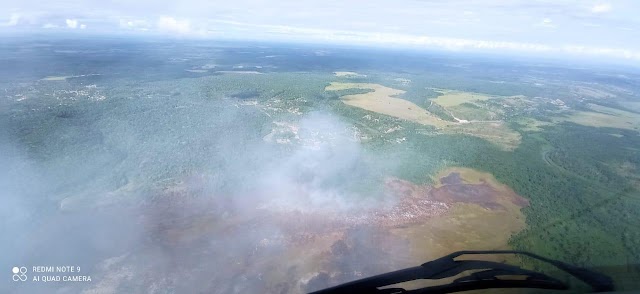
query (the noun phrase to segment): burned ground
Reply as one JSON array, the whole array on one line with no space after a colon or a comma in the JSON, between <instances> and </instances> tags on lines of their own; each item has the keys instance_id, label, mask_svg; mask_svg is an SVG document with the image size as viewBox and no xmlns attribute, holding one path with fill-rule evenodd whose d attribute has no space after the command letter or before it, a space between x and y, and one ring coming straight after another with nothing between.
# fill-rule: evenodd
<instances>
[{"instance_id":1,"label":"burned ground","mask_svg":"<svg viewBox=\"0 0 640 294\"><path fill-rule=\"evenodd\" d=\"M413 239L397 234L394 230L416 230L456 212L459 204L476 205L489 211L505 208L511 200L520 197L488 183L465 183L460 174L453 172L441 178L442 185L436 188L430 185L416 185L407 181L391 178L385 182L385 195L396 200L389 204L372 208L336 212L331 210L303 211L280 210L258 203L240 210L233 208L232 199L209 194L197 177L165 190L152 201L141 204L136 210L140 214L138 227L142 228L145 238L136 252L131 252L116 264L120 268L130 268L134 277L125 275L109 279L110 272L105 270L103 280L112 282L117 289L149 290L149 286L184 291L204 291L216 293L237 292L257 292L282 293L310 291L416 264L412 251L415 246Z\"/></svg>"}]
</instances>

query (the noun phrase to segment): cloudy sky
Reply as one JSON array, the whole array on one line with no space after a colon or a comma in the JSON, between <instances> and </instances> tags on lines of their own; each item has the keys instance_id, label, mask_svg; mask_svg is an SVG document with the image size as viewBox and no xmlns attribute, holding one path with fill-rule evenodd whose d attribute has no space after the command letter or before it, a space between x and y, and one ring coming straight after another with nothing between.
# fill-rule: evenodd
<instances>
[{"instance_id":1,"label":"cloudy sky","mask_svg":"<svg viewBox=\"0 0 640 294\"><path fill-rule=\"evenodd\" d=\"M210 1L198 0L165 1L161 0L115 0L111 1L93 0L64 0L54 1L32 0L11 1L1 0L0 5L0 33L31 33L66 32L78 34L134 34L188 38L225 38L255 40L283 40L363 44L456 50L506 51L525 53L578 55L587 57L620 59L640 63L640 1L631 0L609 1L571 1L567 0L541 1L524 0L510 1L489 0L485 1L458 0L444 1L420 0L322 0L275 0L271 1L253 0Z\"/></svg>"}]
</instances>

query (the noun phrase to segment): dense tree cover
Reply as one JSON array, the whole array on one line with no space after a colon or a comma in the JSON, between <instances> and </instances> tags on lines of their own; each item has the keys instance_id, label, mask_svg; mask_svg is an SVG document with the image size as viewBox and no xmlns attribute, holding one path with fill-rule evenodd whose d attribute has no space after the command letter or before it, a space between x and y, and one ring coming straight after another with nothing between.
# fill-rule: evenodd
<instances>
[{"instance_id":1,"label":"dense tree cover","mask_svg":"<svg viewBox=\"0 0 640 294\"><path fill-rule=\"evenodd\" d=\"M505 151L488 141L473 136L442 134L433 128L347 106L339 100L340 95L366 93L367 88L325 92L324 87L337 79L330 72L342 68L356 71L384 67L391 71L341 81L378 83L407 91L401 98L414 102L444 119L451 120L450 115L428 100L438 96L430 87L454 89L496 95L524 95L529 99L562 99L570 108L587 110L582 96L572 94L568 86L575 79L592 79L575 70L505 65L498 66L433 58L398 61L387 57L350 53L334 57L309 54L310 50L273 48L249 51L241 56L233 47L211 55L209 47L189 47L190 59L176 59L176 54L166 45L148 44L129 48L142 51L154 48L150 58L116 53L104 56L88 54L81 59L49 51L28 62L50 65L56 72L43 67L35 69L18 60L7 62L1 75L7 81L29 81L25 84L4 82L7 99L1 101L2 121L10 138L24 148L28 156L42 163L45 173L52 174L51 199L77 193L90 193L99 189L111 191L127 184L152 183L188 174L203 167L224 169L240 162L249 171L261 164L277 164L259 156L251 147L271 131L273 117L257 108L237 106L244 100L257 100L261 106L293 107L304 113L326 109L368 136L362 141L365 151L356 167L371 168L352 189L365 193L375 193L382 178L391 175L419 183L430 183L429 176L448 166L464 166L492 173L500 181L531 201L531 206L524 209L528 227L511 238L513 247L580 265L630 269L640 274L640 231L638 224L640 209L640 194L618 169L626 162L638 172L640 139L637 132L616 129L596 128L564 123L546 127L539 132L527 132L514 123L513 127L523 132L522 143L513 151ZM531 105L522 100L522 106L505 109L503 119L514 120L525 116L548 122L558 107L548 104ZM230 74L185 72L190 68L201 68L207 62L217 63L214 70L232 70L236 64L265 64L265 56L273 55L270 66L258 70L267 74ZM99 104L73 92L95 83L107 98ZM103 74L54 82L36 81L46 75L91 74L97 69ZM230 174L224 184L249 181L253 174ZM634 82L608 77L602 81L613 85L638 87ZM622 109L615 101L599 101L601 105ZM481 106L500 107L500 100L490 100ZM297 119L296 115L284 112L276 118ZM28 99L15 103L15 94L25 94ZM123 72L135 73L136 79L117 76ZM287 148L278 146L270 152L288 153ZM52 175L61 168L69 172L64 175ZM87 50L102 50L99 42ZM93 160L91 165L83 164L87 157ZM410 81L395 81L396 76ZM151 154L146 146L154 146ZM214 156L223 153L230 157Z\"/></svg>"},{"instance_id":2,"label":"dense tree cover","mask_svg":"<svg viewBox=\"0 0 640 294\"><path fill-rule=\"evenodd\" d=\"M512 152L501 150L486 140L462 135L434 135L433 129L353 108L345 108L336 103L335 109L343 116L356 122L366 114L376 119L367 123L367 130L372 130L373 138L365 143L372 150L376 150L379 155L394 158L396 165L389 169L387 173L418 183L430 182L428 176L447 166L466 166L494 174L498 180L506 184L531 201L531 206L524 209L528 225L525 230L512 237L511 243L516 249L527 250L582 266L615 268L620 267L632 274L640 273L636 266L640 261L640 231L637 227L638 213L640 209L640 193L619 171L620 164L627 162L636 167L640 166L640 138L636 132L616 129L596 128L567 123L549 126L538 132L523 132L522 144ZM389 135L378 131L377 125L401 125L403 129ZM406 137L406 144L390 144L393 137ZM533 262L532 266L548 269L544 264Z\"/></svg>"},{"instance_id":3,"label":"dense tree cover","mask_svg":"<svg viewBox=\"0 0 640 294\"><path fill-rule=\"evenodd\" d=\"M528 227L522 232L513 237L511 243L515 248L537 252L541 254L583 266L622 266L628 264L637 264L640 260L640 231L637 227L638 212L640 208L640 193L632 188L628 181L602 162L618 162L629 159L638 161L637 150L634 157L626 148L640 144L637 135L612 144L612 137L599 129L565 125L547 129L542 135L546 143L526 135L520 147L512 153L498 151L492 146L478 140L460 138L454 142L439 142L448 145L442 152L448 152L453 164L476 168L493 173L497 179L513 188L517 192L531 200L531 206L525 209ZM542 157L549 145L565 156L553 158L558 166L545 162ZM431 143L419 142L419 146L430 156L443 156L434 151Z\"/></svg>"}]
</instances>

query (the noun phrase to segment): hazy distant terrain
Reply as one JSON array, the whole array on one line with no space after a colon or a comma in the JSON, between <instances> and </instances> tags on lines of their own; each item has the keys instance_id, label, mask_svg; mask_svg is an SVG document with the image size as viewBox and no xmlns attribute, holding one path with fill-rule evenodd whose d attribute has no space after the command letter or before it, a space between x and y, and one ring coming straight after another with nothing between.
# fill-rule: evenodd
<instances>
[{"instance_id":1,"label":"hazy distant terrain","mask_svg":"<svg viewBox=\"0 0 640 294\"><path fill-rule=\"evenodd\" d=\"M640 72L624 68L583 68L524 60L498 60L490 57L274 44L132 41L123 39L97 40L15 40L0 44L0 192L4 258L1 266L80 265L92 282L3 283L0 291L10 293L193 293L300 293L416 264L462 249L518 249L609 272L623 289L639 289L640 230L637 226L640 208ZM509 260L532 268L547 269L528 260Z\"/></svg>"}]
</instances>

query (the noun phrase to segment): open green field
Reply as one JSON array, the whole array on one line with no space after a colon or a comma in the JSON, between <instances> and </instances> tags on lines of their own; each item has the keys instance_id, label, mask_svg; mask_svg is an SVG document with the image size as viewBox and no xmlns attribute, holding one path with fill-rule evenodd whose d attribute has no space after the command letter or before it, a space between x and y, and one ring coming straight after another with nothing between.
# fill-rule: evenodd
<instances>
[{"instance_id":1,"label":"open green field","mask_svg":"<svg viewBox=\"0 0 640 294\"><path fill-rule=\"evenodd\" d=\"M593 104L588 105L589 111L578 111L570 115L565 119L568 121L583 125L597 127L613 128L633 130L640 130L640 114L599 105Z\"/></svg>"},{"instance_id":2,"label":"open green field","mask_svg":"<svg viewBox=\"0 0 640 294\"><path fill-rule=\"evenodd\" d=\"M341 101L346 104L366 110L410 121L424 125L431 126L446 133L463 134L483 138L500 145L501 147L509 150L517 147L520 140L520 134L510 129L504 122L495 120L491 121L474 121L460 120L456 118L457 122L451 122L442 119L435 114L405 99L399 98L405 91L382 86L378 84L354 83L343 83L333 82L325 88L325 91L334 91L350 89L369 89L374 90L368 93L345 95L341 96Z\"/></svg>"},{"instance_id":3,"label":"open green field","mask_svg":"<svg viewBox=\"0 0 640 294\"><path fill-rule=\"evenodd\" d=\"M478 101L482 101L497 97L476 93L461 91L442 89L431 89L440 94L437 98L432 100L434 102L446 108L460 105L466 103Z\"/></svg>"}]
</instances>

